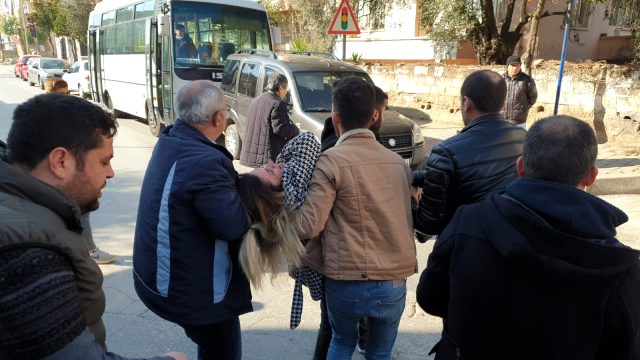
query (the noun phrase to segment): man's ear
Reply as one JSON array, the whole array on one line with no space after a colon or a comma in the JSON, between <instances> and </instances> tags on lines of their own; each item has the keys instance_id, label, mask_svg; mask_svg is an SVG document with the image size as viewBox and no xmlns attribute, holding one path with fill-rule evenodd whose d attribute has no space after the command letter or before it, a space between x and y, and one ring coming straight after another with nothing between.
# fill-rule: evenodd
<instances>
[{"instance_id":1,"label":"man's ear","mask_svg":"<svg viewBox=\"0 0 640 360\"><path fill-rule=\"evenodd\" d=\"M598 174L598 168L594 165L589 171L589 172L585 178L581 183L580 186L585 187L591 186L595 181Z\"/></svg>"},{"instance_id":2,"label":"man's ear","mask_svg":"<svg viewBox=\"0 0 640 360\"><path fill-rule=\"evenodd\" d=\"M519 156L517 160L516 161L516 168L519 176L521 177L525 177L526 175L524 169L524 161L522 156Z\"/></svg>"},{"instance_id":3,"label":"man's ear","mask_svg":"<svg viewBox=\"0 0 640 360\"><path fill-rule=\"evenodd\" d=\"M371 123L375 123L379 120L380 116L380 111L376 108L375 107L372 115L372 119Z\"/></svg>"},{"instance_id":4,"label":"man's ear","mask_svg":"<svg viewBox=\"0 0 640 360\"><path fill-rule=\"evenodd\" d=\"M337 136L340 136L340 128L341 120L340 116L337 112L333 112L332 115L332 123Z\"/></svg>"},{"instance_id":5,"label":"man's ear","mask_svg":"<svg viewBox=\"0 0 640 360\"><path fill-rule=\"evenodd\" d=\"M465 111L468 112L474 109L475 109L475 105L473 101L469 97L465 96L466 100L463 105L465 107Z\"/></svg>"},{"instance_id":6,"label":"man's ear","mask_svg":"<svg viewBox=\"0 0 640 360\"><path fill-rule=\"evenodd\" d=\"M224 127L224 124L226 120L224 116L223 117L223 112L217 112L212 120L212 125L217 128L220 127Z\"/></svg>"},{"instance_id":7,"label":"man's ear","mask_svg":"<svg viewBox=\"0 0 640 360\"><path fill-rule=\"evenodd\" d=\"M49 154L47 158L48 163L48 167L51 173L57 178L63 180L67 179L75 171L76 167L76 159L74 155L70 153L68 149L61 147L57 147L52 150Z\"/></svg>"}]
</instances>

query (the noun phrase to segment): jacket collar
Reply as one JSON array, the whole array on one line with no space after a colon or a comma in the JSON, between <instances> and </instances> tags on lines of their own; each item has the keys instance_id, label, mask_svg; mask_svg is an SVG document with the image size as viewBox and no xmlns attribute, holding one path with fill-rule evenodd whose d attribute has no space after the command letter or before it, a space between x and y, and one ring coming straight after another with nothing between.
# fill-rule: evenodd
<instances>
[{"instance_id":1,"label":"jacket collar","mask_svg":"<svg viewBox=\"0 0 640 360\"><path fill-rule=\"evenodd\" d=\"M500 114L489 114L477 118L473 120L468 124L461 130L458 132L461 133L465 132L474 127L491 122L495 122L500 121L506 123L504 124L508 124Z\"/></svg>"},{"instance_id":2,"label":"jacket collar","mask_svg":"<svg viewBox=\"0 0 640 360\"><path fill-rule=\"evenodd\" d=\"M210 146L222 152L225 156L231 160L233 160L233 157L224 146L222 146L212 141L203 135L202 133L192 126L178 119L176 123L165 128L163 132L163 136L172 136L194 140L205 145Z\"/></svg>"},{"instance_id":3,"label":"jacket collar","mask_svg":"<svg viewBox=\"0 0 640 360\"><path fill-rule=\"evenodd\" d=\"M63 219L69 229L78 232L82 232L82 227L80 223L80 210L76 202L70 199L68 196L58 189L32 176L26 172L4 161L0 160L0 191L16 197L22 198L51 210Z\"/></svg>"},{"instance_id":4,"label":"jacket collar","mask_svg":"<svg viewBox=\"0 0 640 360\"><path fill-rule=\"evenodd\" d=\"M336 146L340 144L346 140L349 137L354 135L363 134L368 135L365 137L368 137L375 138L375 137L372 131L368 129L364 128L355 128L357 129L352 129L347 131L340 136L335 145Z\"/></svg>"}]
</instances>

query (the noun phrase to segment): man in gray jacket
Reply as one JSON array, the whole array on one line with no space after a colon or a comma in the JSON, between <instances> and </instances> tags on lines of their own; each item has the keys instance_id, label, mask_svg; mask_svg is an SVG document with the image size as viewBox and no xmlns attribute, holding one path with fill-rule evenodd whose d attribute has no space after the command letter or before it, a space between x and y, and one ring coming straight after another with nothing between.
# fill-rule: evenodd
<instances>
[{"instance_id":1,"label":"man in gray jacket","mask_svg":"<svg viewBox=\"0 0 640 360\"><path fill-rule=\"evenodd\" d=\"M526 128L526 122L529 110L536 102L538 95L535 82L531 76L521 71L521 59L517 56L510 56L507 60L507 71L503 74L507 87L507 95L503 109L502 114L506 120L511 122L522 128Z\"/></svg>"}]
</instances>

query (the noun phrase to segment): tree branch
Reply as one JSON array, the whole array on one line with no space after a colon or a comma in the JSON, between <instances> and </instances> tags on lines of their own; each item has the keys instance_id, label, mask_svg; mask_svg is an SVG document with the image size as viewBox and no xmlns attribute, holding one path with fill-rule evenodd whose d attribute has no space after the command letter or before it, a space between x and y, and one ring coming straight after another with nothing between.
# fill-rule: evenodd
<instances>
[{"instance_id":1,"label":"tree branch","mask_svg":"<svg viewBox=\"0 0 640 360\"><path fill-rule=\"evenodd\" d=\"M547 10L539 17L542 18L550 16L559 15L566 15L567 12L565 11L554 12L550 12Z\"/></svg>"},{"instance_id":2,"label":"tree branch","mask_svg":"<svg viewBox=\"0 0 640 360\"><path fill-rule=\"evenodd\" d=\"M507 6L505 17L503 20L503 23L501 27L500 32L501 37L503 37L509 32L511 25L512 18L515 5L515 0L510 0Z\"/></svg>"},{"instance_id":3,"label":"tree branch","mask_svg":"<svg viewBox=\"0 0 640 360\"><path fill-rule=\"evenodd\" d=\"M523 27L528 23L531 18L530 14L525 17L525 21L521 21L514 30L514 33L520 33Z\"/></svg>"}]
</instances>

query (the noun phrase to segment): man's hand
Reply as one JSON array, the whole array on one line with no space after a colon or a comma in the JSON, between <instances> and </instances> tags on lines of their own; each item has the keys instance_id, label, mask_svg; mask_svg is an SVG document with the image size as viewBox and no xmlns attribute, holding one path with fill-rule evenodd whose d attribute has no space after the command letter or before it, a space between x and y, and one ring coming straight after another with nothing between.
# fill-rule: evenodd
<instances>
[{"instance_id":1,"label":"man's hand","mask_svg":"<svg viewBox=\"0 0 640 360\"><path fill-rule=\"evenodd\" d=\"M420 195L419 188L415 186L411 186L411 197L412 205L417 205L419 202L419 197Z\"/></svg>"},{"instance_id":2,"label":"man's hand","mask_svg":"<svg viewBox=\"0 0 640 360\"><path fill-rule=\"evenodd\" d=\"M164 356L168 356L172 357L176 360L188 360L188 358L186 354L179 352L175 352L171 351L173 352L168 352L163 355Z\"/></svg>"}]
</instances>

